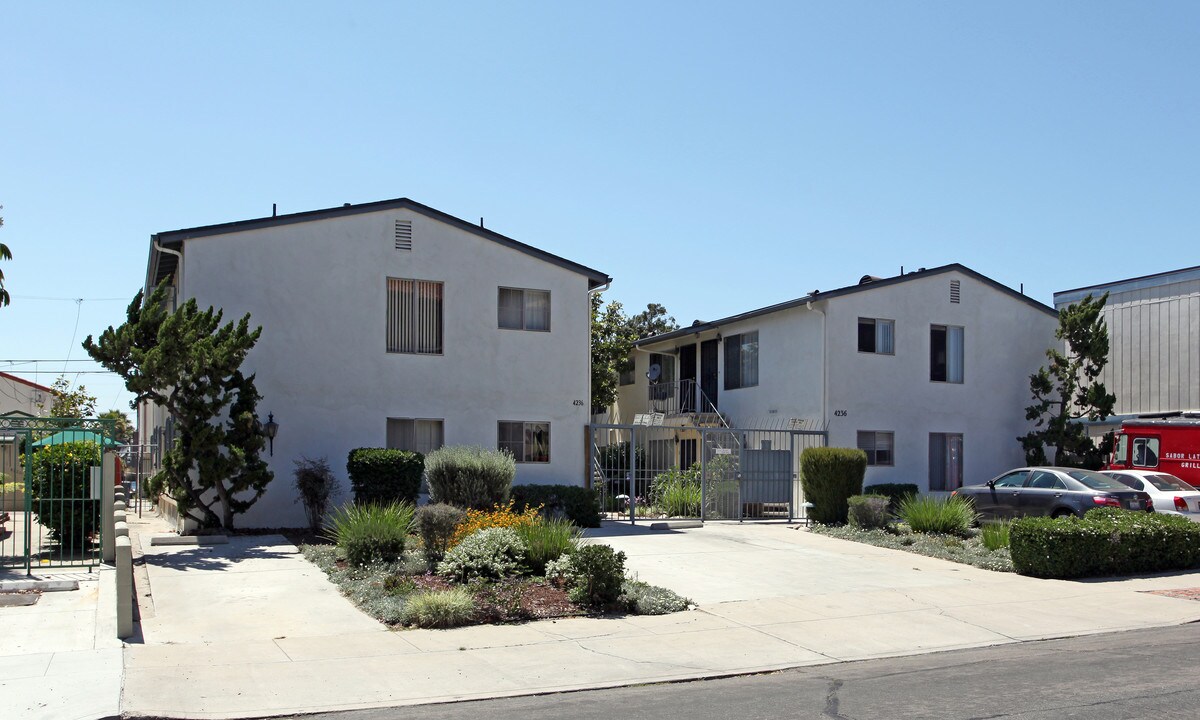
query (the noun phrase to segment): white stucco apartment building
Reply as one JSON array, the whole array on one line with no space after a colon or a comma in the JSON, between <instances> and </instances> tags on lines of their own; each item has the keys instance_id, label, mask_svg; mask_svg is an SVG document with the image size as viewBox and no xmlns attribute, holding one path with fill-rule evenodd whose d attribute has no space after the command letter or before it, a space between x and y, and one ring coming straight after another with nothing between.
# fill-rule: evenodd
<instances>
[{"instance_id":1,"label":"white stucco apartment building","mask_svg":"<svg viewBox=\"0 0 1200 720\"><path fill-rule=\"evenodd\" d=\"M704 395L681 400L689 411L717 410L732 428L826 429L829 446L864 448L870 458L865 483L912 482L925 491L948 491L960 485L981 482L1025 461L1017 437L1029 430L1023 409L1030 403L1029 376L1045 363L1045 351L1055 342L1056 310L963 266L954 264L884 279L866 276L859 283L686 328L638 342L633 372L626 375L612 420L630 423L650 408L651 390L647 376L650 372L686 391L692 380Z\"/></svg>"},{"instance_id":2,"label":"white stucco apartment building","mask_svg":"<svg viewBox=\"0 0 1200 720\"><path fill-rule=\"evenodd\" d=\"M54 389L6 372L0 372L0 416L10 415L36 417L45 415L54 402Z\"/></svg>"},{"instance_id":3,"label":"white stucco apartment building","mask_svg":"<svg viewBox=\"0 0 1200 720\"><path fill-rule=\"evenodd\" d=\"M427 452L446 443L510 449L518 459L516 483L582 483L586 465L584 430L590 416L590 293L610 282L607 275L405 198L159 233L152 237L146 289L166 280L173 284L178 302L194 297L200 306L221 308L227 322L250 312L252 325L264 328L242 371L256 374L261 422L272 412L279 429L268 460L275 477L265 496L238 523L250 527L300 526L306 523L293 486L293 460L325 456L344 484L343 501L350 498L344 467L349 450L360 447L393 447ZM169 442L169 430L160 410L143 408L138 419L142 442Z\"/></svg>"},{"instance_id":4,"label":"white stucco apartment building","mask_svg":"<svg viewBox=\"0 0 1200 720\"><path fill-rule=\"evenodd\" d=\"M1108 328L1110 347L1108 363L1098 378L1116 398L1113 417L1092 427L1093 434L1101 434L1118 426L1122 419L1144 414L1200 410L1200 266L1056 292L1054 296L1055 307L1061 309L1090 295L1096 298L1109 293L1102 315Z\"/></svg>"}]
</instances>

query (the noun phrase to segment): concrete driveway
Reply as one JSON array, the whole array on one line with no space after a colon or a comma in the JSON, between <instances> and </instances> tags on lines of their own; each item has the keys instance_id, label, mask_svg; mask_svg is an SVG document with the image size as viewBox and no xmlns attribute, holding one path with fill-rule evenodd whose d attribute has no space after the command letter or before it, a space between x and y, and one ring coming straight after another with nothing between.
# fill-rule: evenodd
<instances>
[{"instance_id":1,"label":"concrete driveway","mask_svg":"<svg viewBox=\"0 0 1200 720\"><path fill-rule=\"evenodd\" d=\"M1099 582L1045 581L992 572L906 553L831 539L783 525L711 523L703 528L665 532L612 524L588 534L628 553L627 568L643 580L669 587L699 602L697 610L660 617L583 618L439 631L393 631L362 614L280 536L234 537L228 545L208 547L150 547L151 527L136 533L145 557L149 595L141 588L141 641L127 646L122 711L132 715L208 718L261 716L450 701L685 679L1179 623L1200 620L1200 603L1142 592L1200 585L1194 574Z\"/></svg>"}]
</instances>

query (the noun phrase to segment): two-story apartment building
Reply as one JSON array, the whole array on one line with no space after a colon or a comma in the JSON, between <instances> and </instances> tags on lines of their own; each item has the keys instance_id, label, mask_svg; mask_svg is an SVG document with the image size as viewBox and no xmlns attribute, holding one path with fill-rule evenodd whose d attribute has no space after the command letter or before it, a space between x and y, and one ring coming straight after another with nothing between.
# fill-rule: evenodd
<instances>
[{"instance_id":1,"label":"two-story apartment building","mask_svg":"<svg viewBox=\"0 0 1200 720\"><path fill-rule=\"evenodd\" d=\"M263 423L271 412L278 428L269 462L275 478L267 493L239 523L248 526L301 526L305 520L292 483L293 460L325 456L342 478L348 451L358 447L392 447L427 452L448 443L510 449L518 463L517 483L582 483L585 464L584 428L589 420L589 294L612 281L607 275L406 198L159 233L152 237L146 286L171 282L178 302L194 297L200 306L222 308L227 321L247 313L264 331L242 370L255 374ZM170 424L159 409L146 407L139 412L141 442L170 443Z\"/></svg>"},{"instance_id":2,"label":"two-story apartment building","mask_svg":"<svg viewBox=\"0 0 1200 720\"><path fill-rule=\"evenodd\" d=\"M814 291L801 298L642 340L636 346L634 371L625 377L613 418L619 422L645 421L646 413L663 409L703 414L720 413L724 423L737 428L759 427L825 429L829 446L860 447L869 455L866 482L912 482L925 491L948 491L966 482L980 482L1024 461L1017 437L1029 429L1023 410L1030 403L1029 378L1045 361L1045 351L1055 342L1056 310L961 265L954 264L888 278L863 277L859 283L827 291Z\"/></svg>"},{"instance_id":3,"label":"two-story apartment building","mask_svg":"<svg viewBox=\"0 0 1200 720\"><path fill-rule=\"evenodd\" d=\"M1102 315L1108 330L1110 347L1107 364L1097 379L1115 396L1114 417L1093 425L1090 432L1099 435L1118 426L1121 420L1141 414L1165 413L1200 409L1200 266L1055 292L1054 303L1059 310L1090 295L1096 297L1109 293Z\"/></svg>"}]
</instances>

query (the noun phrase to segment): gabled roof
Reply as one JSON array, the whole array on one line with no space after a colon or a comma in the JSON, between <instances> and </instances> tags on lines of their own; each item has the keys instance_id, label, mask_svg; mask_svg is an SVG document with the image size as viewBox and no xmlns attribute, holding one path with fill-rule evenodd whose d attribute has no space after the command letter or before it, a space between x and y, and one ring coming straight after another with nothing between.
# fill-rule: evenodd
<instances>
[{"instance_id":1,"label":"gabled roof","mask_svg":"<svg viewBox=\"0 0 1200 720\"><path fill-rule=\"evenodd\" d=\"M609 283L612 279L604 273L568 260L406 198L399 198L362 204L348 204L331 208L162 232L152 235L147 280L148 288L152 288L175 272L178 258L170 253L159 252L155 247L155 243L167 249L180 250L184 240L334 218L345 216L399 209L409 210L582 275L588 278L590 289Z\"/></svg>"},{"instance_id":2,"label":"gabled roof","mask_svg":"<svg viewBox=\"0 0 1200 720\"><path fill-rule=\"evenodd\" d=\"M51 393L55 392L52 388L30 381L9 373L0 371L0 377L19 383L44 392Z\"/></svg>"},{"instance_id":3,"label":"gabled roof","mask_svg":"<svg viewBox=\"0 0 1200 720\"><path fill-rule=\"evenodd\" d=\"M1028 305L1035 309L1057 318L1058 312L1054 309L958 263L953 263L930 269L924 269L889 278L864 277L863 282L829 291L815 291L807 296L708 322L702 322L673 331L641 340L634 344L639 346L653 344L686 336L753 318L806 305L810 302L822 301L853 294L956 271L983 283Z\"/></svg>"}]
</instances>

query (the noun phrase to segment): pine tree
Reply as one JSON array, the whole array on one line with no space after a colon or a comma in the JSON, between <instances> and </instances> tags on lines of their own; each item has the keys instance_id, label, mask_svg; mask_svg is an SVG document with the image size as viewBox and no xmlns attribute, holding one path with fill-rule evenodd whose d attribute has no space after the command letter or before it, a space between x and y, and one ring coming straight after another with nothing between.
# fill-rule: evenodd
<instances>
[{"instance_id":1,"label":"pine tree","mask_svg":"<svg viewBox=\"0 0 1200 720\"><path fill-rule=\"evenodd\" d=\"M1106 448L1095 444L1079 419L1100 420L1112 415L1115 399L1097 379L1107 363L1109 347L1108 331L1101 313L1109 294L1096 299L1089 295L1079 302L1060 310L1056 338L1066 343L1066 354L1054 347L1045 351L1050 364L1029 377L1034 404L1026 408L1026 419L1035 421L1035 430L1019 438L1030 465L1045 465L1048 460L1044 449L1048 446L1054 449L1054 464L1099 468Z\"/></svg>"},{"instance_id":2,"label":"pine tree","mask_svg":"<svg viewBox=\"0 0 1200 720\"><path fill-rule=\"evenodd\" d=\"M163 283L146 299L140 291L127 309L127 321L118 328L108 327L95 343L90 335L82 344L92 358L121 376L137 402L149 401L164 407L174 420L175 442L164 455L162 469L150 482L162 484L177 503L180 514L197 521L203 527L233 528L234 516L245 512L262 496L273 476L260 456L266 442L257 424L256 407L259 398L253 377L241 374L241 365L261 334L262 328L249 329L249 313L235 323L222 324L223 313L211 307L201 312L193 298L171 313L167 309L167 285Z\"/></svg>"}]
</instances>

